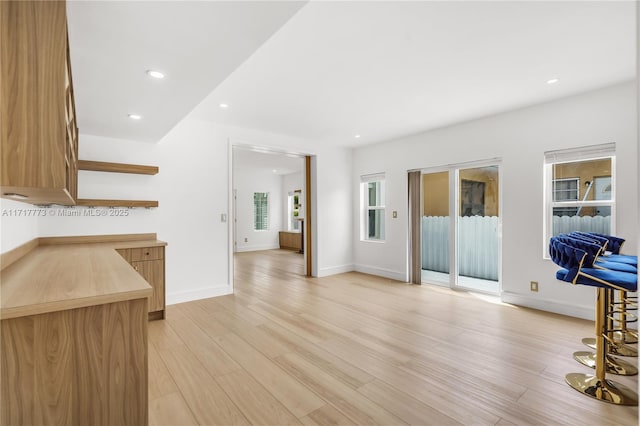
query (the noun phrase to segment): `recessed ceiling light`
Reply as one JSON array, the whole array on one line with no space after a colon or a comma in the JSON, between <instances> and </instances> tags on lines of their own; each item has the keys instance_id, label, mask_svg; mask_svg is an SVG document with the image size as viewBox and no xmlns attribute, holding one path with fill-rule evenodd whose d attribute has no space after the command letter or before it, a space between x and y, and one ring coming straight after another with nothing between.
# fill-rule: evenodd
<instances>
[{"instance_id":1,"label":"recessed ceiling light","mask_svg":"<svg viewBox=\"0 0 640 426\"><path fill-rule=\"evenodd\" d=\"M359 138L362 136L359 134L354 135L355 138Z\"/></svg>"},{"instance_id":2,"label":"recessed ceiling light","mask_svg":"<svg viewBox=\"0 0 640 426\"><path fill-rule=\"evenodd\" d=\"M552 78L547 81L547 84L554 84L559 82L559 79L557 78Z\"/></svg>"},{"instance_id":3,"label":"recessed ceiling light","mask_svg":"<svg viewBox=\"0 0 640 426\"><path fill-rule=\"evenodd\" d=\"M272 171L273 173L277 173L277 169L273 169Z\"/></svg>"},{"instance_id":4,"label":"recessed ceiling light","mask_svg":"<svg viewBox=\"0 0 640 426\"><path fill-rule=\"evenodd\" d=\"M219 107L224 109L228 108L229 105L225 103L221 103L220 102Z\"/></svg>"},{"instance_id":5,"label":"recessed ceiling light","mask_svg":"<svg viewBox=\"0 0 640 426\"><path fill-rule=\"evenodd\" d=\"M159 71L150 69L146 71L147 75L148 75L153 78L157 79L161 79L165 78L165 74Z\"/></svg>"},{"instance_id":6,"label":"recessed ceiling light","mask_svg":"<svg viewBox=\"0 0 640 426\"><path fill-rule=\"evenodd\" d=\"M128 114L128 117L133 120L139 120L143 117L137 114Z\"/></svg>"}]
</instances>

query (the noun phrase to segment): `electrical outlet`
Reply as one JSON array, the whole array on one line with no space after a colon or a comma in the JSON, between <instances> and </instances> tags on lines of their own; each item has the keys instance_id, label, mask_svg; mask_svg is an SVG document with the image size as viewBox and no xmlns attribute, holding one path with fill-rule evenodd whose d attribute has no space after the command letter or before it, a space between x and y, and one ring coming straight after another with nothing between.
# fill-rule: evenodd
<instances>
[{"instance_id":1,"label":"electrical outlet","mask_svg":"<svg viewBox=\"0 0 640 426\"><path fill-rule=\"evenodd\" d=\"M530 284L530 290L533 292L538 292L538 282L536 281L531 281Z\"/></svg>"},{"instance_id":2,"label":"electrical outlet","mask_svg":"<svg viewBox=\"0 0 640 426\"><path fill-rule=\"evenodd\" d=\"M244 239L245 244L246 243L248 242L248 238L246 236Z\"/></svg>"}]
</instances>

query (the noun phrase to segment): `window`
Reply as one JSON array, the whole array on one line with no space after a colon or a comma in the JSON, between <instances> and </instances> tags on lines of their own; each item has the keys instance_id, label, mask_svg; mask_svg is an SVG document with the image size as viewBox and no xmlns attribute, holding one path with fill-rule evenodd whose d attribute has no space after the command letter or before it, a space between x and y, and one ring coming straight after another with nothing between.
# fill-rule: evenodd
<instances>
[{"instance_id":1,"label":"window","mask_svg":"<svg viewBox=\"0 0 640 426\"><path fill-rule=\"evenodd\" d=\"M607 144L577 149L558 151L545 153L545 202L546 206L545 229L545 241L548 241L551 236L574 231L593 232L608 234L614 233L615 191L615 144ZM545 255L547 250L545 243Z\"/></svg>"},{"instance_id":2,"label":"window","mask_svg":"<svg viewBox=\"0 0 640 426\"><path fill-rule=\"evenodd\" d=\"M579 187L580 178L565 178L561 179L553 179L553 201L578 201Z\"/></svg>"},{"instance_id":3,"label":"window","mask_svg":"<svg viewBox=\"0 0 640 426\"><path fill-rule=\"evenodd\" d=\"M300 232L300 223L301 223L299 219L303 217L302 204L302 195L300 190L296 190L288 193L288 231Z\"/></svg>"},{"instance_id":4,"label":"window","mask_svg":"<svg viewBox=\"0 0 640 426\"><path fill-rule=\"evenodd\" d=\"M562 179L553 179L553 189L552 187L554 201L578 201L579 187L580 178L564 178ZM577 212L577 207L555 207L554 214L561 216L574 216Z\"/></svg>"},{"instance_id":5,"label":"window","mask_svg":"<svg viewBox=\"0 0 640 426\"><path fill-rule=\"evenodd\" d=\"M268 193L258 192L254 192L254 230L259 231L264 231L268 230Z\"/></svg>"},{"instance_id":6,"label":"window","mask_svg":"<svg viewBox=\"0 0 640 426\"><path fill-rule=\"evenodd\" d=\"M385 239L385 178L384 174L375 174L377 175L362 176L361 181L362 201L364 213L362 239L382 241Z\"/></svg>"}]
</instances>

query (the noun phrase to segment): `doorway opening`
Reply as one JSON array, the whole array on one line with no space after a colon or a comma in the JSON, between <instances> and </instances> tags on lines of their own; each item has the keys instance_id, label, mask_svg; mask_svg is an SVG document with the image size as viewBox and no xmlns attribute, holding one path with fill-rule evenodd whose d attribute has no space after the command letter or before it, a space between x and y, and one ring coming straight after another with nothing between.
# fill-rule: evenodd
<instances>
[{"instance_id":1,"label":"doorway opening","mask_svg":"<svg viewBox=\"0 0 640 426\"><path fill-rule=\"evenodd\" d=\"M259 279L268 275L282 277L288 276L295 277L310 276L312 271L311 262L313 253L310 223L312 219L311 200L311 157L298 154L272 151L260 148L238 145L230 145L231 216L230 221L230 282L233 283L234 275L243 274L243 279Z\"/></svg>"}]
</instances>

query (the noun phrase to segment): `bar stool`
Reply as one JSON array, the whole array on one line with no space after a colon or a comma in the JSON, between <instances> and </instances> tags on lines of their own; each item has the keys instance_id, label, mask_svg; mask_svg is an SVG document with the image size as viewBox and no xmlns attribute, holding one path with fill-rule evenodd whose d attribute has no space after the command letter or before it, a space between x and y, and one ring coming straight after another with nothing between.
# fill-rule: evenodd
<instances>
[{"instance_id":1,"label":"bar stool","mask_svg":"<svg viewBox=\"0 0 640 426\"><path fill-rule=\"evenodd\" d=\"M579 373L570 373L565 376L566 382L574 389L592 398L618 405L638 405L638 394L629 388L606 378L606 344L608 333L608 320L610 303L609 299L613 290L637 291L637 275L595 268L589 261L586 251L571 246L562 242L557 237L552 237L550 243L549 250L552 260L563 269L559 270L556 274L557 279L574 284L586 285L596 287L597 291L595 319L596 331L595 375L590 375Z\"/></svg>"},{"instance_id":2,"label":"bar stool","mask_svg":"<svg viewBox=\"0 0 640 426\"><path fill-rule=\"evenodd\" d=\"M614 304L608 307L607 324L608 335L604 343L605 345L606 372L619 375L638 375L638 369L633 365L623 360L617 359L611 355L621 355L631 353L632 348L622 345L616 344L613 339L613 313L618 313ZM599 265L595 264L601 251L600 245L579 235L569 234L560 234L555 239L571 247L586 251L584 262L588 264L601 269L605 269L602 265L621 269L621 272L637 273L637 269L631 265L621 264L616 264L608 265L612 262L603 262ZM596 364L596 353L587 351L579 351L574 353L574 359L584 365L591 368L595 368ZM595 350L595 338L584 338L581 342ZM613 301L613 290L609 296L608 300Z\"/></svg>"},{"instance_id":3,"label":"bar stool","mask_svg":"<svg viewBox=\"0 0 640 426\"><path fill-rule=\"evenodd\" d=\"M627 324L632 322L637 323L637 315L628 314L629 309L637 311L638 303L637 297L629 297L627 292L620 292L619 297L619 302L613 302L620 305L621 319L620 329L615 332L616 341L621 343L632 344L638 343L638 330L627 329ZM610 254L603 253L602 258L609 262L622 263L635 266L637 271L637 256L620 254L621 250L625 242L625 239L615 236L597 233L587 233L593 236L604 238L607 240L606 250L610 252ZM632 353L622 353L619 355L628 356L637 356L637 350L631 348ZM632 320L628 320L627 316L631 316Z\"/></svg>"},{"instance_id":4,"label":"bar stool","mask_svg":"<svg viewBox=\"0 0 640 426\"><path fill-rule=\"evenodd\" d=\"M611 331L609 338L610 343L608 353L614 355L633 357L638 357L638 350L627 345L638 343L638 331L627 328L629 323L637 323L637 316L629 311L637 311L638 306L637 297L629 297L627 291L617 291L618 297L617 302L614 294L611 298L612 310L618 317L618 327ZM618 237L595 233L575 232L567 235L574 238L592 242L601 246L601 252L596 256L594 267L596 267L637 274L637 256L623 255L619 252L625 240ZM583 343L595 350L595 338L584 338ZM612 253L607 254L607 250Z\"/></svg>"}]
</instances>

